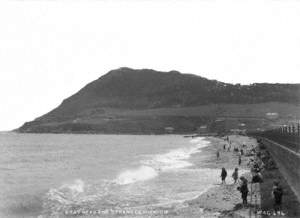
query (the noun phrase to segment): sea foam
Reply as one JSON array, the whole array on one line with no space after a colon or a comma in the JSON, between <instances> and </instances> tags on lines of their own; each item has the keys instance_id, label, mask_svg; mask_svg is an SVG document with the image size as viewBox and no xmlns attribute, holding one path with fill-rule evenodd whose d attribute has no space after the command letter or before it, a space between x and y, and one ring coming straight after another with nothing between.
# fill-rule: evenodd
<instances>
[{"instance_id":1,"label":"sea foam","mask_svg":"<svg viewBox=\"0 0 300 218\"><path fill-rule=\"evenodd\" d=\"M117 184L124 185L147 180L155 178L161 172L170 170L174 170L188 167L194 165L188 161L192 154L199 152L201 152L201 148L205 147L210 143L202 138L196 138L189 141L195 145L190 147L186 147L175 149L163 154L152 155L150 159L142 160L141 161L142 166L141 166L136 169L127 170L121 173L120 174L115 181Z\"/></svg>"},{"instance_id":2,"label":"sea foam","mask_svg":"<svg viewBox=\"0 0 300 218\"><path fill-rule=\"evenodd\" d=\"M154 155L152 159L143 161L143 163L149 164L151 166L160 171L163 171L177 169L188 167L194 165L187 160L191 157L191 155L196 153L201 152L201 148L205 147L210 143L207 141L203 139L205 138L195 138L190 141L191 143L196 144L195 146L187 147L180 148L172 150L169 152L164 154L160 154Z\"/></svg>"},{"instance_id":3,"label":"sea foam","mask_svg":"<svg viewBox=\"0 0 300 218\"><path fill-rule=\"evenodd\" d=\"M54 188L50 189L48 193L47 194L47 199L50 200L59 202L65 204L69 204L73 203L75 199L77 199L80 194L84 192L85 184L82 180L78 179L77 179L71 183L66 183L61 186L57 189Z\"/></svg>"},{"instance_id":4,"label":"sea foam","mask_svg":"<svg viewBox=\"0 0 300 218\"><path fill-rule=\"evenodd\" d=\"M123 185L129 184L140 181L144 181L155 177L159 174L158 173L154 168L147 166L142 166L138 168L131 170L127 170L121 173L118 177L115 182L118 184Z\"/></svg>"}]
</instances>

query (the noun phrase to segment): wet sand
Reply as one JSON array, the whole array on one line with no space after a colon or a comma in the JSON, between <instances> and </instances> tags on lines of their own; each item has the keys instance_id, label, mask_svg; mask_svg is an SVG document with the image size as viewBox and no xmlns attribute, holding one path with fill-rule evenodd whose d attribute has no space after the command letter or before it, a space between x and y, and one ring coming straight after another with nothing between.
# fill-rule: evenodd
<instances>
[{"instance_id":1,"label":"wet sand","mask_svg":"<svg viewBox=\"0 0 300 218\"><path fill-rule=\"evenodd\" d=\"M185 202L188 204L191 211L195 210L197 208L204 208L205 215L199 217L218 217L222 218L245 217L270 217L293 218L300 217L300 203L282 175L278 169L274 168L275 169L265 169L262 171L263 183L259 184L252 184L248 183L249 192L248 197L248 206L244 208L241 203L241 195L237 188L238 185L228 181L226 185L216 185L195 199ZM238 154L232 151L228 152L223 150L224 140L220 138L210 138L211 146L207 147L202 150L201 155L206 154L203 156L199 157L199 162L197 163L197 167L205 167L214 169L219 168L221 173L221 168L225 167L227 171L236 167L245 172L243 174L250 183L252 176L251 175L249 166L247 164L250 159L254 159L254 156L242 156L242 164L238 167ZM282 207L283 215L271 215L267 213L274 213L273 208L273 200L271 196L272 188L274 179L275 180L279 181L284 191ZM243 136L229 136L233 146L239 147L244 144L246 145L245 150L249 150L255 147L257 151L263 152L262 151L256 141L256 139ZM215 153L218 149L220 152L220 157L218 160ZM256 210L263 215L253 213ZM231 175L229 172L226 181Z\"/></svg>"},{"instance_id":2,"label":"wet sand","mask_svg":"<svg viewBox=\"0 0 300 218\"><path fill-rule=\"evenodd\" d=\"M221 172L221 168L225 166L227 173L226 184L221 184L221 178L219 178L219 183L214 184L199 196L194 199L185 201L184 203L171 208L161 207L162 210L167 209L169 213L163 216L150 216L155 217L197 218L243 218L254 217L258 218L263 217L299 217L299 204L290 189L288 185L277 169L271 171L267 170L263 170L263 176L264 182L261 184L250 184L251 178L250 167L248 163L250 159L254 159L254 156L248 156L247 153L253 148L259 149L256 139L244 136L232 135L228 137L231 142L231 150L227 151L228 143L224 138L210 137L206 139L212 143L208 146L201 149L201 152L196 154L191 158L195 168L210 168L213 170L217 169ZM268 211L272 211L273 207L273 200L271 197L272 182L276 174L285 191L283 207L287 214L284 216L270 216L255 214L255 209ZM233 180L231 177L233 169L239 167L239 177L242 175L247 178L249 191L248 198L248 206L244 207L242 205L241 193L237 190L238 184L233 184ZM242 156L242 163L238 166L238 153L233 151L234 146L239 149L243 147L245 155ZM220 155L218 159L216 153L219 149ZM226 150L222 149L224 144L226 144Z\"/></svg>"},{"instance_id":3,"label":"wet sand","mask_svg":"<svg viewBox=\"0 0 300 218\"><path fill-rule=\"evenodd\" d=\"M237 205L240 205L241 201L241 193L237 190L238 184L233 184L233 180L231 177L234 168L238 167L240 171L239 176L244 175L250 182L250 170L247 164L251 157L242 156L242 162L240 166L238 164L238 153L233 151L233 147L241 148L243 144L245 144L244 151L257 146L256 140L255 139L243 136L237 136L233 135L229 137L231 144L231 150L223 150L223 145L227 144L226 148L228 147L228 143L222 138L212 137L206 138L211 142L209 146L202 148L200 153L194 154L191 158L191 160L194 164L193 168L206 168L214 170L219 169L221 174L221 168L225 167L228 173L226 181L226 184L221 185L221 177L216 184L211 184L211 188L205 191L199 196L191 200L187 200L180 204L170 205L170 207L165 205L160 208L156 206L155 210L167 210L168 214L162 215L153 215L148 217L174 218L172 217L181 218L216 218L233 217L231 213L237 211ZM260 204L259 188L253 187L253 193L256 193L257 204ZM220 152L220 156L217 160L216 153L217 149ZM130 218L135 217L146 217L144 216L121 216ZM252 203L256 202L253 196ZM146 209L151 210L151 207ZM250 195L248 200L250 202Z\"/></svg>"},{"instance_id":4,"label":"wet sand","mask_svg":"<svg viewBox=\"0 0 300 218\"><path fill-rule=\"evenodd\" d=\"M234 184L231 176L234 168L239 167L239 177L242 175L246 177L249 183L252 179L248 163L250 159L254 159L254 156L248 156L247 153L253 148L257 148L258 146L256 139L244 136L232 135L228 137L231 142L231 151L227 150L228 146L228 142L224 140L225 138L210 137L206 139L212 143L209 146L202 148L200 153L197 153L192 156L191 160L194 164L193 168L206 168L214 170L217 169L221 172L221 168L225 166L227 173L226 184L221 184L221 178L214 184L199 196L191 200L184 201L182 204L171 205L169 206L155 207L155 210L167 210L169 214L161 215L151 215L150 217L159 217L164 218L168 217L185 218L232 218L236 217L240 218L247 217L271 217L269 216L254 215L254 209L250 209L249 205L253 208L259 208L267 203L271 207L264 207L261 209L271 210L272 205L269 204L272 202L270 188L272 187L271 182L267 177L264 177L264 183L260 184L252 184L248 183L249 192L248 197L248 206L243 208L242 203L241 195L237 188L239 184ZM234 147L239 148L243 148L245 155L242 156L242 161L241 165L238 165L238 152L233 151ZM300 205L293 202L295 198L293 198L286 204L291 204L291 206ZM149 216L127 216L125 215L121 217L139 217L147 217ZM216 153L219 149L220 155L218 159ZM222 149L224 144L226 144L226 150ZM278 217L290 217L288 216L275 216ZM278 173L276 170L272 173ZM150 210L152 208L144 208ZM269 196L264 196L269 193Z\"/></svg>"},{"instance_id":5,"label":"wet sand","mask_svg":"<svg viewBox=\"0 0 300 218\"><path fill-rule=\"evenodd\" d=\"M238 152L234 152L232 148L243 148L245 153L252 148L257 146L257 143L255 139L244 136L238 136L232 135L228 137L231 142L231 151L227 150L229 143L222 138L208 138L211 142L211 146L204 148L200 154L199 161L195 164L199 167L205 168L220 169L220 174L223 166L227 171L226 184L221 184L221 177L219 184L216 184L206 192L195 199L186 202L190 208L204 208L204 211L211 213L215 213L216 217L227 217L229 213L236 210L241 204L241 195L237 188L240 184L233 184L231 176L234 168L239 168L239 177L242 175L246 177L249 182L251 177L249 168L247 165L251 156L242 155L242 162L240 166L238 164ZM260 193L258 185L252 185L252 201L250 194L248 197L248 203L260 205ZM216 153L218 149L220 153L220 157L218 159ZM224 144L226 144L226 150L222 149ZM250 191L251 188L250 183L248 186Z\"/></svg>"}]
</instances>

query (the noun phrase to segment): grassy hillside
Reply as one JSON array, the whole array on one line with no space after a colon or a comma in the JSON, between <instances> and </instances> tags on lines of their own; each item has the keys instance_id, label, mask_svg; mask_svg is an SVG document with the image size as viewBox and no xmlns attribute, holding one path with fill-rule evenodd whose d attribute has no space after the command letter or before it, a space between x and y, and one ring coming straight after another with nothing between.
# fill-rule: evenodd
<instances>
[{"instance_id":1,"label":"grassy hillside","mask_svg":"<svg viewBox=\"0 0 300 218\"><path fill-rule=\"evenodd\" d=\"M218 119L224 121L221 125L228 129L240 128L239 124L244 123L247 129L268 128L273 125L278 125L296 117L300 118L300 105L286 103L270 102L272 103L248 104L228 104L208 105L191 107L175 108L165 108L138 110L120 109L108 108L102 109L101 114L91 110L83 111L77 118L69 120L46 122L35 121L32 123L26 124L19 130L22 132L48 132L59 133L63 132L72 133L133 133L140 134L144 133L151 134L158 134L165 133L165 128L170 126L175 128L175 133L188 133L197 132L197 128L202 125L208 125L211 131L217 131L220 125L216 122ZM275 112L279 114L279 118L274 120L267 119L266 112Z\"/></svg>"},{"instance_id":2,"label":"grassy hillside","mask_svg":"<svg viewBox=\"0 0 300 218\"><path fill-rule=\"evenodd\" d=\"M137 70L126 68L113 70L96 80L88 84L78 92L66 99L55 109L31 122L26 123L18 130L22 132L96 132L113 133L117 132L128 133L161 133L165 126L173 126L177 132L187 132L194 131L199 125L210 124L218 117L223 117L258 118L263 121L266 112L278 112L284 117L290 114L294 115L299 108L295 104L300 104L300 84L269 84L235 85L207 79L199 76L188 74L182 74L176 71L162 72L147 69ZM240 121L235 121L231 118L230 123L238 123ZM256 126L262 126L258 122ZM279 102L277 103L266 103L268 102ZM229 127L235 124L230 124Z\"/></svg>"}]
</instances>

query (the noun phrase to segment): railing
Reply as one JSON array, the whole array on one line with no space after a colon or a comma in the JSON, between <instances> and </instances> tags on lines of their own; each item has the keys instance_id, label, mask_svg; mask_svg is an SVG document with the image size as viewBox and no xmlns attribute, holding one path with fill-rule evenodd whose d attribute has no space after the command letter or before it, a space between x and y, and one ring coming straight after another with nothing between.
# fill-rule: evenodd
<instances>
[{"instance_id":1,"label":"railing","mask_svg":"<svg viewBox=\"0 0 300 218\"><path fill-rule=\"evenodd\" d=\"M281 127L261 132L258 132L252 133L252 135L261 136L276 142L291 149L295 151L300 152L300 124L295 124L293 125L285 125Z\"/></svg>"}]
</instances>

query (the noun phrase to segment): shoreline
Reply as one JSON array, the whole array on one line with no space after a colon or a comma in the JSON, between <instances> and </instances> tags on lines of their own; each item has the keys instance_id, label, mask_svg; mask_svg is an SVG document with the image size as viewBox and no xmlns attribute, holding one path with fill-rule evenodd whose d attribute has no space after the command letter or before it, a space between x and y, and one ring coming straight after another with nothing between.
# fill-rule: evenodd
<instances>
[{"instance_id":1,"label":"shoreline","mask_svg":"<svg viewBox=\"0 0 300 218\"><path fill-rule=\"evenodd\" d=\"M231 151L222 149L224 144L228 145L224 138L210 137L206 139L212 143L210 145L201 149L200 155L196 155L192 158L195 160L201 155L200 161L195 163L197 168L203 168L220 169L220 173L222 167L225 167L228 173L225 185L218 184L214 184L203 193L194 199L184 201L192 211L201 207L204 213L203 217L209 216L210 217L225 217L237 210L242 201L240 192L237 190L238 184L233 184L231 174L234 168L239 168L239 177L243 175L250 181L251 177L250 168L246 165L252 156L242 156L242 162L240 166L238 164L238 153L233 151L233 147L241 148L243 144L247 146L242 148L244 151L252 149L253 147L257 147L257 143L255 139L246 136L232 135L228 137L231 142ZM260 201L259 189L256 185L251 192L255 195L257 200L256 204L259 205ZM218 149L220 153L220 158L217 160L216 153ZM248 202L250 202L250 194L248 197ZM248 187L250 191L250 183Z\"/></svg>"},{"instance_id":2,"label":"shoreline","mask_svg":"<svg viewBox=\"0 0 300 218\"><path fill-rule=\"evenodd\" d=\"M255 156L243 156L242 157L242 162L241 166L238 166L239 170L245 172L239 173L239 177L243 175L248 181L248 187L249 191L248 198L248 204L245 208L242 205L241 193L237 190L238 184L233 184L227 181L226 185L216 184L194 199L184 201L188 206L190 211L194 211L200 208L201 217L235 218L262 217L270 217L293 218L300 217L300 203L282 174L276 165L276 163L270 155L270 159L275 163L275 168L269 169L266 165L262 171L263 182L261 183L251 184L252 177L248 163L251 158L255 160ZM223 151L224 138L211 137L207 138L211 143L211 145L204 147L200 153L207 158L201 158L200 155L195 155L194 160L200 159L200 161L196 163L196 168L203 168L220 169L221 174L221 167L225 167L227 171L227 179L231 177L231 173L228 173L230 169L237 167L237 154L232 151ZM273 208L272 187L275 180L279 181L284 191L282 207L283 215L272 215L274 212ZM244 150L253 149L262 154L267 151L258 143L256 139L246 136L230 136L231 141L237 145L235 146L245 144ZM216 152L219 148L220 154L220 159L217 161ZM262 164L267 164L264 160ZM189 216L193 218L198 216ZM254 211L258 211L257 215Z\"/></svg>"},{"instance_id":3,"label":"shoreline","mask_svg":"<svg viewBox=\"0 0 300 218\"><path fill-rule=\"evenodd\" d=\"M254 156L242 156L242 164L238 166L238 153L232 150L235 147L239 148L243 147L244 151L252 149L255 147L258 151L262 151L255 138L237 135L231 135L229 138L232 145L230 151L223 149L223 145L228 143L224 140L228 136L218 137L199 137L199 139L206 141L207 145L203 147L198 147L195 153L188 157L188 161L194 165L184 168L184 170L195 170L199 173L201 170L214 172L214 174L202 174L204 173L197 174L196 183L199 177L199 183L204 182L202 178L206 179L207 182L203 189L199 186L193 187L198 191L183 200L165 205L164 203L150 206L145 206L145 209L153 210L157 209L166 210L170 212L167 216L154 216L157 217L175 217L179 218L214 217L224 218L243 217L249 217L249 207L242 208L241 203L242 202L240 193L237 189L238 184L232 184L233 182L231 177L232 171L235 167L239 168L239 178L242 174L251 182L251 175L248 163L249 159L254 159ZM257 185L253 185L253 194L257 196L250 201L250 192L247 201L253 206L254 204L263 209L272 209L271 189L274 178L278 170L275 170L271 171L271 175L264 176L264 183ZM221 181L220 176L222 167L225 167L227 171L226 185L220 185ZM298 205L293 203L294 199L287 201L291 208ZM217 158L216 153L218 149L220 153L220 158ZM263 208L264 200L268 205ZM127 217L142 217L138 215L136 216L124 216ZM288 197L292 196L289 189ZM189 179L186 177L182 177L182 180ZM287 185L280 181L280 184ZM250 191L250 183L248 187ZM285 196L283 201L286 201ZM254 216L254 210L252 212ZM242 146L244 144L247 146Z\"/></svg>"},{"instance_id":4,"label":"shoreline","mask_svg":"<svg viewBox=\"0 0 300 218\"><path fill-rule=\"evenodd\" d=\"M207 218L205 217L214 218L232 218L234 213L238 211L242 202L240 191L237 190L238 184L233 184L232 173L233 169L237 167L239 168L239 177L243 175L250 181L251 175L250 170L247 164L251 157L242 156L242 164L238 167L238 153L233 151L234 144L237 147L242 146L244 144L248 145L243 149L246 150L257 146L256 139L247 136L231 135L230 139L232 143L231 151L223 151L223 146L225 142L223 137L206 137L205 140L211 142L207 147L200 148L201 152L196 153L191 156L189 160L194 164L190 169L201 170L218 171L213 180L211 180L211 184L196 196L190 199L183 200L182 203L168 206L162 206L155 209L167 209L170 213L165 216L158 216L156 217L197 218ZM221 185L221 180L220 176L222 167L225 167L227 171L226 185ZM255 193L257 201L256 204L260 204L259 186L253 187L253 196ZM217 161L216 150L220 150L220 157ZM248 195L248 202L250 202L250 195ZM250 192L250 183L248 186ZM202 180L199 177L199 182ZM252 205L255 199L254 196Z\"/></svg>"}]
</instances>

